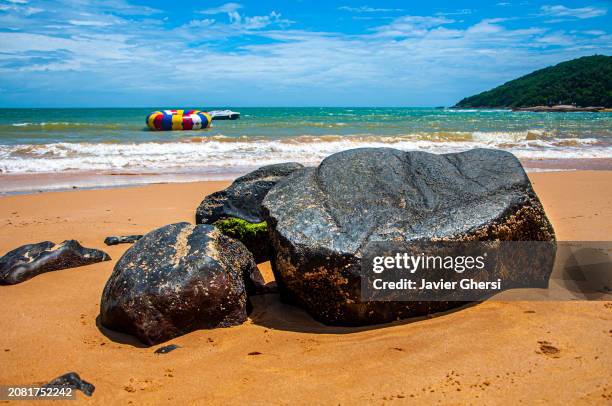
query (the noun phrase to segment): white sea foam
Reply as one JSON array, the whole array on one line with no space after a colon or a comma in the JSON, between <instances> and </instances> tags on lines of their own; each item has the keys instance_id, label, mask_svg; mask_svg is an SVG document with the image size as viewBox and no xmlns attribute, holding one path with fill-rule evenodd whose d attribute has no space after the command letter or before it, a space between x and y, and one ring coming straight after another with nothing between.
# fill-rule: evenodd
<instances>
[{"instance_id":1,"label":"white sea foam","mask_svg":"<svg viewBox=\"0 0 612 406\"><path fill-rule=\"evenodd\" d=\"M186 141L133 143L55 143L36 145L0 145L0 170L4 173L32 173L74 171L113 171L120 170L133 172L191 170L218 172L224 169L231 171L282 162L295 161L310 165L314 165L330 154L348 149L364 147L389 147L405 150L414 150L438 153L457 152L479 147L505 149L520 158L537 159L565 159L612 158L612 146L594 138L557 138L541 133L530 137L529 132L516 133L474 133L470 136L464 136L459 142L446 139L426 139L416 134L392 137L364 136L306 136L272 140L263 138L234 138L219 136Z\"/></svg>"}]
</instances>

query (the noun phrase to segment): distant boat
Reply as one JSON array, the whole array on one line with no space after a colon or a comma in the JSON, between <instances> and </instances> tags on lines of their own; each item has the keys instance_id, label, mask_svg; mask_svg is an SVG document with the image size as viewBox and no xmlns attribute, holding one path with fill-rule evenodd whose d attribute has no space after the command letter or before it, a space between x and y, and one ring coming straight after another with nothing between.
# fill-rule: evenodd
<instances>
[{"instance_id":1,"label":"distant boat","mask_svg":"<svg viewBox=\"0 0 612 406\"><path fill-rule=\"evenodd\" d=\"M229 110L215 110L213 111L209 111L208 113L212 118L214 120L235 120L240 118L240 113Z\"/></svg>"},{"instance_id":2,"label":"distant boat","mask_svg":"<svg viewBox=\"0 0 612 406\"><path fill-rule=\"evenodd\" d=\"M240 118L240 113L229 110L218 110L206 112L195 110L169 109L171 110L156 111L149 114L145 119L148 128L154 131L196 130L209 128L214 120L234 120Z\"/></svg>"}]
</instances>

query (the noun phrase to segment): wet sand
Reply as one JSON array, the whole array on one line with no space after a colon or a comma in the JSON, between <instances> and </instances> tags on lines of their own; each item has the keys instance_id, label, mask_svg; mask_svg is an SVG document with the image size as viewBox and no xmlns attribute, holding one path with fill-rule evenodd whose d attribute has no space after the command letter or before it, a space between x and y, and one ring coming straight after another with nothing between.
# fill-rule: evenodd
<instances>
[{"instance_id":1,"label":"wet sand","mask_svg":"<svg viewBox=\"0 0 612 406\"><path fill-rule=\"evenodd\" d=\"M221 172L211 171L210 168L177 170L153 171L146 172L140 171L66 171L51 173L4 173L0 173L0 197L5 195L40 193L50 191L66 191L76 189L92 189L141 186L149 184L172 183L179 183L229 180L245 174L251 170L255 170L259 166L236 168L223 168ZM612 171L612 158L572 158L556 159L549 158L545 159L520 159L527 172L564 171L584 170L591 171Z\"/></svg>"},{"instance_id":2,"label":"wet sand","mask_svg":"<svg viewBox=\"0 0 612 406\"><path fill-rule=\"evenodd\" d=\"M108 404L212 404L354 404L358 403L495 404L602 404L612 402L612 302L509 302L489 301L435 317L367 328L336 328L320 325L299 309L279 303L277 295L257 296L249 322L238 327L197 331L169 341L182 347L162 356L153 353L158 346L147 348L131 337L106 330L97 324L100 294L115 262L130 245L107 247L101 242L107 235L138 234L166 224L181 221L193 221L195 209L204 195L227 186L228 182L199 182L113 189L58 192L0 197L0 254L26 243L50 240L78 239L84 246L102 248L111 255L113 261L40 275L17 286L0 286L0 366L0 384L22 384L43 383L72 370L97 387L92 398L77 394L79 403ZM607 240L612 233L612 171L578 171L570 172L534 173L530 176L560 240ZM260 265L267 279L272 278L268 263Z\"/></svg>"}]
</instances>

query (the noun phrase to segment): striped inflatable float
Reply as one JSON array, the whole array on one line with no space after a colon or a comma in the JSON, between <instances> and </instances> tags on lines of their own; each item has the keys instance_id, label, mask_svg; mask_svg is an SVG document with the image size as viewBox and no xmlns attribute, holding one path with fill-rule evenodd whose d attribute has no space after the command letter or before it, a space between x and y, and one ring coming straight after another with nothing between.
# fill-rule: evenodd
<instances>
[{"instance_id":1,"label":"striped inflatable float","mask_svg":"<svg viewBox=\"0 0 612 406\"><path fill-rule=\"evenodd\" d=\"M211 127L212 119L208 113L197 110L164 110L153 112L147 116L146 121L147 126L152 130L157 131L184 130L192 130L205 129Z\"/></svg>"}]
</instances>

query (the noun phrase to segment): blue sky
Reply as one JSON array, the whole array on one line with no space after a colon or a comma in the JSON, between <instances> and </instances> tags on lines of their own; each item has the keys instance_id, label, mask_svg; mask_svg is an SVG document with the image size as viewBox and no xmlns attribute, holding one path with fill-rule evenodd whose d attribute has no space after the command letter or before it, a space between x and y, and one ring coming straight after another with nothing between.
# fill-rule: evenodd
<instances>
[{"instance_id":1,"label":"blue sky","mask_svg":"<svg viewBox=\"0 0 612 406\"><path fill-rule=\"evenodd\" d=\"M235 2L171 1L0 0L0 107L197 106L421 106L452 105L461 98L492 87L536 69L584 55L612 54L612 3L608 1L434 1L239 1Z\"/></svg>"}]
</instances>

